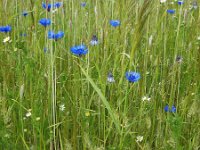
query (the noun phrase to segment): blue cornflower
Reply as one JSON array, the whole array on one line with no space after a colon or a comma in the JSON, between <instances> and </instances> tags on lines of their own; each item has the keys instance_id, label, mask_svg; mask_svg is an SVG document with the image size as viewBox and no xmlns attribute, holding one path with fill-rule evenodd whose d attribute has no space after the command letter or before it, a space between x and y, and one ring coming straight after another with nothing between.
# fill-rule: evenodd
<instances>
[{"instance_id":1,"label":"blue cornflower","mask_svg":"<svg viewBox=\"0 0 200 150\"><path fill-rule=\"evenodd\" d=\"M113 72L109 72L107 78L107 82L111 83L115 82L114 77L112 73Z\"/></svg>"},{"instance_id":2,"label":"blue cornflower","mask_svg":"<svg viewBox=\"0 0 200 150\"><path fill-rule=\"evenodd\" d=\"M45 27L50 25L51 24L51 20L46 18L41 18L43 19L40 19L39 23Z\"/></svg>"},{"instance_id":3,"label":"blue cornflower","mask_svg":"<svg viewBox=\"0 0 200 150\"><path fill-rule=\"evenodd\" d=\"M52 31L48 31L48 38L50 39L54 39L55 37L55 33Z\"/></svg>"},{"instance_id":4,"label":"blue cornflower","mask_svg":"<svg viewBox=\"0 0 200 150\"><path fill-rule=\"evenodd\" d=\"M85 55L89 52L88 51L87 47L83 44L75 46L74 46L70 48L71 52L76 55L81 56L81 55Z\"/></svg>"},{"instance_id":5,"label":"blue cornflower","mask_svg":"<svg viewBox=\"0 0 200 150\"><path fill-rule=\"evenodd\" d=\"M55 4L54 2L54 7L57 8L61 7L63 3L61 2L56 2Z\"/></svg>"},{"instance_id":6,"label":"blue cornflower","mask_svg":"<svg viewBox=\"0 0 200 150\"><path fill-rule=\"evenodd\" d=\"M136 72L126 72L125 77L126 75L126 79L130 82L135 82L139 80L140 78L140 74Z\"/></svg>"},{"instance_id":7,"label":"blue cornflower","mask_svg":"<svg viewBox=\"0 0 200 150\"><path fill-rule=\"evenodd\" d=\"M64 37L64 32L62 31L58 31L55 35L54 39L56 40L61 38Z\"/></svg>"},{"instance_id":8,"label":"blue cornflower","mask_svg":"<svg viewBox=\"0 0 200 150\"><path fill-rule=\"evenodd\" d=\"M93 35L92 40L90 42L91 46L92 44L93 46L98 44L98 39L96 35Z\"/></svg>"},{"instance_id":9,"label":"blue cornflower","mask_svg":"<svg viewBox=\"0 0 200 150\"><path fill-rule=\"evenodd\" d=\"M177 56L176 58L176 62L181 63L183 60L184 59L180 56Z\"/></svg>"},{"instance_id":10,"label":"blue cornflower","mask_svg":"<svg viewBox=\"0 0 200 150\"><path fill-rule=\"evenodd\" d=\"M174 113L176 112L176 107L173 105L172 104L171 112Z\"/></svg>"},{"instance_id":11,"label":"blue cornflower","mask_svg":"<svg viewBox=\"0 0 200 150\"><path fill-rule=\"evenodd\" d=\"M51 8L55 7L53 8L58 8L62 6L63 3L61 2L56 2L53 4L47 4L43 2L42 3L42 7L45 9L47 9L47 11L51 11Z\"/></svg>"},{"instance_id":12,"label":"blue cornflower","mask_svg":"<svg viewBox=\"0 0 200 150\"><path fill-rule=\"evenodd\" d=\"M27 11L23 11L22 14L25 18L28 14L28 12Z\"/></svg>"},{"instance_id":13,"label":"blue cornflower","mask_svg":"<svg viewBox=\"0 0 200 150\"><path fill-rule=\"evenodd\" d=\"M198 4L197 1L193 1L195 2L192 2L192 7L193 9L197 9L198 8Z\"/></svg>"},{"instance_id":14,"label":"blue cornflower","mask_svg":"<svg viewBox=\"0 0 200 150\"><path fill-rule=\"evenodd\" d=\"M185 3L182 1L178 1L178 5L181 5Z\"/></svg>"},{"instance_id":15,"label":"blue cornflower","mask_svg":"<svg viewBox=\"0 0 200 150\"><path fill-rule=\"evenodd\" d=\"M164 108L165 113L166 112L169 112L169 106L167 104Z\"/></svg>"},{"instance_id":16,"label":"blue cornflower","mask_svg":"<svg viewBox=\"0 0 200 150\"><path fill-rule=\"evenodd\" d=\"M12 30L11 26L7 25L8 26L0 26L0 32L2 32L6 33L11 31Z\"/></svg>"},{"instance_id":17,"label":"blue cornflower","mask_svg":"<svg viewBox=\"0 0 200 150\"><path fill-rule=\"evenodd\" d=\"M26 37L28 35L25 33L20 33L21 38L22 37Z\"/></svg>"},{"instance_id":18,"label":"blue cornflower","mask_svg":"<svg viewBox=\"0 0 200 150\"><path fill-rule=\"evenodd\" d=\"M118 20L110 20L110 25L114 27L116 27L120 25L120 21Z\"/></svg>"},{"instance_id":19,"label":"blue cornflower","mask_svg":"<svg viewBox=\"0 0 200 150\"><path fill-rule=\"evenodd\" d=\"M57 41L59 39L63 37L64 37L64 32L63 31L59 31L56 33L55 33L52 31L48 31L48 37L49 39L53 39Z\"/></svg>"},{"instance_id":20,"label":"blue cornflower","mask_svg":"<svg viewBox=\"0 0 200 150\"><path fill-rule=\"evenodd\" d=\"M44 50L44 53L46 53L48 49L46 47L42 50Z\"/></svg>"},{"instance_id":21,"label":"blue cornflower","mask_svg":"<svg viewBox=\"0 0 200 150\"><path fill-rule=\"evenodd\" d=\"M175 12L176 11L172 9L168 9L167 12L169 14L174 14Z\"/></svg>"},{"instance_id":22,"label":"blue cornflower","mask_svg":"<svg viewBox=\"0 0 200 150\"><path fill-rule=\"evenodd\" d=\"M50 39L54 39L55 33L52 31L48 31L48 38Z\"/></svg>"},{"instance_id":23,"label":"blue cornflower","mask_svg":"<svg viewBox=\"0 0 200 150\"><path fill-rule=\"evenodd\" d=\"M64 37L64 32L60 31L59 31L56 33L52 32L54 31L49 31L48 33L48 37L49 39L53 39L57 40L63 37Z\"/></svg>"},{"instance_id":24,"label":"blue cornflower","mask_svg":"<svg viewBox=\"0 0 200 150\"><path fill-rule=\"evenodd\" d=\"M170 110L169 105L166 105L164 108L165 113L166 112L170 112L175 113L176 112L176 108L173 104Z\"/></svg>"},{"instance_id":25,"label":"blue cornflower","mask_svg":"<svg viewBox=\"0 0 200 150\"><path fill-rule=\"evenodd\" d=\"M42 3L42 7L45 9L47 9L47 11L50 11L52 6L51 4L47 4L43 2Z\"/></svg>"},{"instance_id":26,"label":"blue cornflower","mask_svg":"<svg viewBox=\"0 0 200 150\"><path fill-rule=\"evenodd\" d=\"M86 6L86 2L81 2L81 6L84 7Z\"/></svg>"}]
</instances>

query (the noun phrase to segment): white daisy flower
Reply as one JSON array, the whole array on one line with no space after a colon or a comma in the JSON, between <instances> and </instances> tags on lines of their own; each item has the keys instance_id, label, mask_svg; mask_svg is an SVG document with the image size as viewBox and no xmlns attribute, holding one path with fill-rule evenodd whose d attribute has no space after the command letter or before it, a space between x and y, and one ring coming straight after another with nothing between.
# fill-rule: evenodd
<instances>
[{"instance_id":1,"label":"white daisy flower","mask_svg":"<svg viewBox=\"0 0 200 150\"><path fill-rule=\"evenodd\" d=\"M12 42L12 41L9 36L3 39L3 43L5 43L10 42L8 43Z\"/></svg>"},{"instance_id":2,"label":"white daisy flower","mask_svg":"<svg viewBox=\"0 0 200 150\"><path fill-rule=\"evenodd\" d=\"M168 0L160 0L160 3L164 3Z\"/></svg>"},{"instance_id":3,"label":"white daisy flower","mask_svg":"<svg viewBox=\"0 0 200 150\"><path fill-rule=\"evenodd\" d=\"M51 11L52 13L52 14L58 11L58 9L55 9Z\"/></svg>"},{"instance_id":4,"label":"white daisy flower","mask_svg":"<svg viewBox=\"0 0 200 150\"><path fill-rule=\"evenodd\" d=\"M30 117L32 115L31 112L27 112L26 115L26 117Z\"/></svg>"},{"instance_id":5,"label":"white daisy flower","mask_svg":"<svg viewBox=\"0 0 200 150\"><path fill-rule=\"evenodd\" d=\"M32 115L31 110L32 112L32 109L28 109L28 112L26 113L26 117L30 117Z\"/></svg>"},{"instance_id":6,"label":"white daisy flower","mask_svg":"<svg viewBox=\"0 0 200 150\"><path fill-rule=\"evenodd\" d=\"M65 109L65 105L63 104L62 103L59 107L60 111L64 111Z\"/></svg>"},{"instance_id":7,"label":"white daisy flower","mask_svg":"<svg viewBox=\"0 0 200 150\"><path fill-rule=\"evenodd\" d=\"M148 96L143 96L142 99L142 101L150 101L151 98L147 97Z\"/></svg>"},{"instance_id":8,"label":"white daisy flower","mask_svg":"<svg viewBox=\"0 0 200 150\"><path fill-rule=\"evenodd\" d=\"M40 119L40 117L38 117L37 116L36 121L39 121Z\"/></svg>"},{"instance_id":9,"label":"white daisy flower","mask_svg":"<svg viewBox=\"0 0 200 150\"><path fill-rule=\"evenodd\" d=\"M143 136L137 136L136 138L136 142L142 142L143 140Z\"/></svg>"}]
</instances>

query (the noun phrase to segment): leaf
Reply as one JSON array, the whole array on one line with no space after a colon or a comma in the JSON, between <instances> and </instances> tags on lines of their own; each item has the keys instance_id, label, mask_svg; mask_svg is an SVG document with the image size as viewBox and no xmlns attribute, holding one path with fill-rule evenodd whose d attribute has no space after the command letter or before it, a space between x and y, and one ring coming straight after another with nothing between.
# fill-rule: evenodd
<instances>
[{"instance_id":1,"label":"leaf","mask_svg":"<svg viewBox=\"0 0 200 150\"><path fill-rule=\"evenodd\" d=\"M115 114L114 110L112 110L108 102L103 94L96 84L94 82L90 76L85 72L83 68L79 65L79 66L81 69L81 70L86 77L87 79L90 83L96 92L97 92L106 108L107 108L108 112L112 119L115 125L118 132L120 133L120 124L118 120L115 115L116 113Z\"/></svg>"}]
</instances>

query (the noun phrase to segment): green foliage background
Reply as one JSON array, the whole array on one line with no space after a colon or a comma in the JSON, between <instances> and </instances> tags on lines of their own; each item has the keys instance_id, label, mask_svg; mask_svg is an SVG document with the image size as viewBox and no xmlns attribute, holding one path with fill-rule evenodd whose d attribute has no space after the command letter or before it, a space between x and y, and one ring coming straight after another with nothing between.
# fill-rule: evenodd
<instances>
[{"instance_id":1,"label":"green foliage background","mask_svg":"<svg viewBox=\"0 0 200 150\"><path fill-rule=\"evenodd\" d=\"M15 0L0 0L0 25L12 25L12 32L8 34L1 33L0 41L10 35L12 43L0 43L0 149L4 150L33 149L52 149L109 150L128 150L145 149L168 150L172 149L183 150L198 150L200 146L200 42L200 12L199 8L191 10L191 1L187 1L181 6L174 2L168 1L161 5L159 1L116 0L86 0L86 7L81 7L79 0L63 0L63 7L59 8L55 13L49 12L42 8L40 0L29 0L25 1ZM86 56L77 57L70 53L70 47L85 43L90 51ZM47 40L47 30L64 31L65 35L63 39L57 41ZM138 71L141 75L141 79L135 83L128 83L125 77L125 71ZM52 19L52 25L46 28L38 24L40 19L45 17ZM177 109L177 113L167 113L163 111L166 104L175 105ZM114 28L108 23L112 19L118 19L122 22L119 27ZM93 35L97 35L99 42L98 46L91 46L89 43ZM109 70L113 73L116 83L107 83L107 77ZM166 13L166 9L175 9L176 13L172 15ZM139 134L144 138L142 142L135 142ZM184 60L179 63L175 61L177 56L181 56ZM151 101L141 101L144 96L150 97ZM24 17L21 12L28 10L28 16ZM61 111L58 106L65 105L65 110ZM31 112L31 117L26 117L26 112ZM23 33L27 33L26 38L19 35ZM47 52L43 53L46 46ZM148 41L152 36L152 42Z\"/></svg>"}]
</instances>

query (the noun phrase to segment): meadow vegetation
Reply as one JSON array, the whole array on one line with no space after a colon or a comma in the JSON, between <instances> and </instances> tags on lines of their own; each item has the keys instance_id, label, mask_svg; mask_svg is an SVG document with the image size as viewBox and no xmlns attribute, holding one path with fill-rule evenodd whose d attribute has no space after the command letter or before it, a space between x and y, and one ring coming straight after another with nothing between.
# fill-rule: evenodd
<instances>
[{"instance_id":1,"label":"meadow vegetation","mask_svg":"<svg viewBox=\"0 0 200 150\"><path fill-rule=\"evenodd\" d=\"M200 4L200 1L185 1L182 5L176 1L170 0L161 3L157 0L86 0L85 2L77 0L63 0L58 1L48 0L43 2L39 0L0 0L0 27L10 25L11 31L5 32L5 28L1 28L0 39L0 150L44 150L48 149L55 150L200 150L200 8L194 4ZM46 17L50 20L40 20ZM131 71L138 74L129 74ZM52 3L51 8L47 5Z\"/></svg>"}]
</instances>

